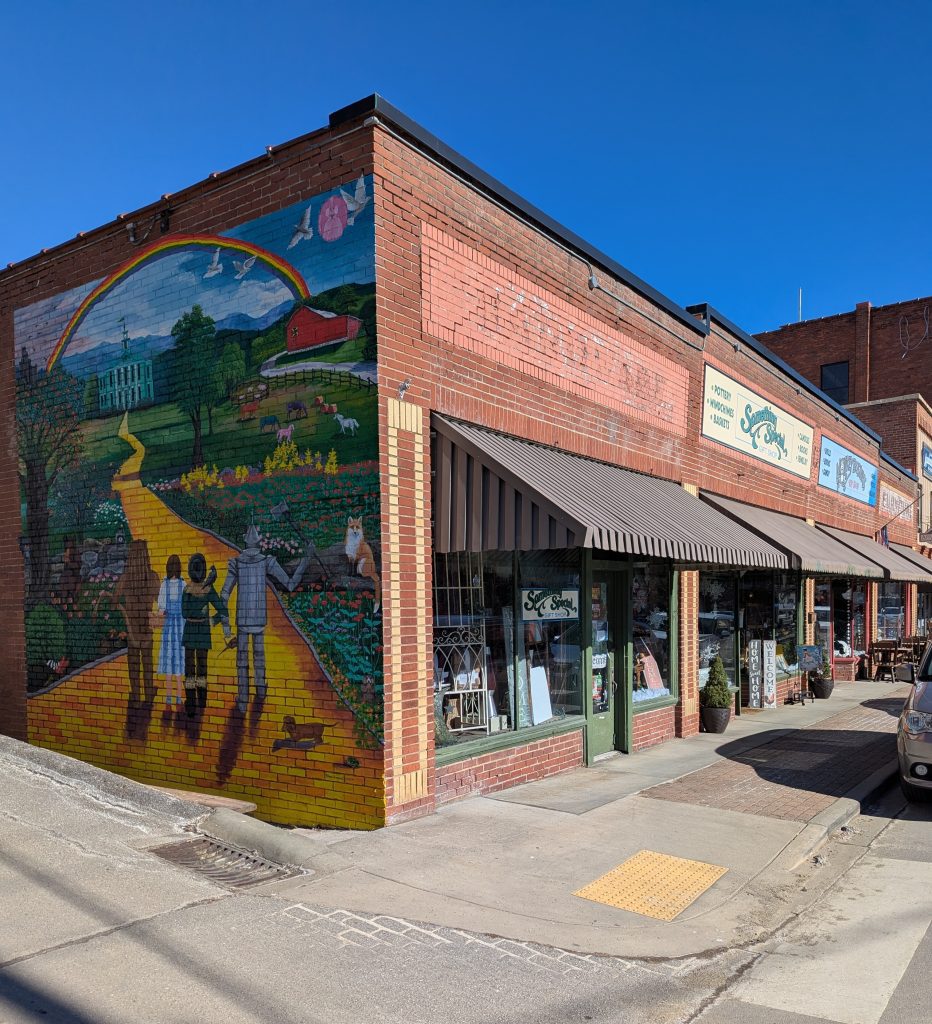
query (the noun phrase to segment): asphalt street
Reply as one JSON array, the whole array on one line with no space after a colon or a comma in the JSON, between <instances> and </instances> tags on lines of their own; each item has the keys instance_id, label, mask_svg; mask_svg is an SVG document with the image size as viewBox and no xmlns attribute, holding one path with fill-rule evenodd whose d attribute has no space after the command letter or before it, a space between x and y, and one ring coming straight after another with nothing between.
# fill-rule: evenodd
<instances>
[{"instance_id":1,"label":"asphalt street","mask_svg":"<svg viewBox=\"0 0 932 1024\"><path fill-rule=\"evenodd\" d=\"M817 903L762 945L673 960L594 956L386 915L321 906L294 897L294 882L277 882L246 890L231 889L153 855L152 847L185 839L198 821L190 806L160 797L144 804L44 766L3 755L0 764L5 783L0 812L0 1022L52 1021L67 1024L298 1022L415 1024L500 1022L558 1024L580 1021L666 1024L691 1021L785 1024L802 1021L886 1024L920 1020L914 1009L924 1003L922 965L929 960L932 896L926 883L932 852L928 810L904 811L896 793L824 848L823 865L788 875L787 885L811 885L813 873L843 867Z\"/></svg>"}]
</instances>

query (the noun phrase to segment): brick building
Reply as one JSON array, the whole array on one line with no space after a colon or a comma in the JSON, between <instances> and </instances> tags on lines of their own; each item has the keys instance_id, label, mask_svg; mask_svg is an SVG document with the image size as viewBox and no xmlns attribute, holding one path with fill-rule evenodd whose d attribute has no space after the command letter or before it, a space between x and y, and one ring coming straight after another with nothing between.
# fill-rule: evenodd
<instances>
[{"instance_id":1,"label":"brick building","mask_svg":"<svg viewBox=\"0 0 932 1024\"><path fill-rule=\"evenodd\" d=\"M930 335L931 296L877 307L868 302L858 303L853 311L787 325L756 335L761 342L881 435L885 451L918 476L922 491L920 531L928 534L932 529L932 377L932 339Z\"/></svg>"},{"instance_id":2,"label":"brick building","mask_svg":"<svg viewBox=\"0 0 932 1024\"><path fill-rule=\"evenodd\" d=\"M377 96L335 112L325 127L131 215L163 233L142 247L120 219L0 273L4 421L3 472L22 471L23 503L8 489L0 502L9 670L0 684L0 728L148 782L252 798L265 819L366 828L414 817L468 793L487 792L699 731L698 688L718 654L741 704L764 708L784 699L799 674L799 644L820 641L852 670L875 637L911 631L918 587L932 577L916 547L915 476L881 448L878 434L708 305L683 309L460 156ZM295 304L361 310L374 300L378 384L353 365L278 364ZM163 392L151 408L91 420L79 398L110 352L114 308L133 339L144 339ZM889 550L873 540L893 505Z\"/></svg>"}]
</instances>

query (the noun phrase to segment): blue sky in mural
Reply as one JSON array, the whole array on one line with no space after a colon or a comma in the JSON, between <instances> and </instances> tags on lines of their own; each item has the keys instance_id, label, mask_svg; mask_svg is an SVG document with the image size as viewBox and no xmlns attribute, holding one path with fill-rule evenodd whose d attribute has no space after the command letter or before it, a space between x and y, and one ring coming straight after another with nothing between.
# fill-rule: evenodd
<instances>
[{"instance_id":1,"label":"blue sky in mural","mask_svg":"<svg viewBox=\"0 0 932 1024\"><path fill-rule=\"evenodd\" d=\"M478 0L464 8L424 2L320 4L283 0L269 13L247 0L228 0L222 7L174 0L143 6L105 0L89 5L40 0L4 9L4 73L17 101L0 105L0 192L5 198L0 261L18 260L263 152L265 148L325 125L330 112L375 90L515 190L679 302L709 301L749 330L761 330L795 319L799 286L807 317L851 308L860 299L881 303L932 293L932 255L926 233L932 214L932 134L926 130L932 85L922 59L932 11L926 0L879 5L869 0L796 0L751 5L741 0L564 3Z\"/></svg>"},{"instance_id":2,"label":"blue sky in mural","mask_svg":"<svg viewBox=\"0 0 932 1024\"><path fill-rule=\"evenodd\" d=\"M124 327L133 344L147 343L150 354L168 346L173 324L196 303L221 327L264 327L287 311L298 297L293 286L260 257L247 266L248 254L234 249L191 244L189 248L171 250L138 267L96 301L78 327L64 354L64 366L83 375L93 370L90 362L77 363L74 358L102 346L119 344ZM339 188L221 233L225 237L250 243L282 259L300 273L312 296L345 283L365 284L374 281L373 206L368 201L348 224L338 219L330 229L325 224L331 198L340 194ZM17 348L27 347L35 362L43 363L74 312L98 282L91 283L17 311L14 320ZM372 196L371 175L362 182L363 195ZM355 196L358 181L346 182L345 192ZM296 229L304 225L306 211L310 211L302 236L295 241Z\"/></svg>"}]
</instances>

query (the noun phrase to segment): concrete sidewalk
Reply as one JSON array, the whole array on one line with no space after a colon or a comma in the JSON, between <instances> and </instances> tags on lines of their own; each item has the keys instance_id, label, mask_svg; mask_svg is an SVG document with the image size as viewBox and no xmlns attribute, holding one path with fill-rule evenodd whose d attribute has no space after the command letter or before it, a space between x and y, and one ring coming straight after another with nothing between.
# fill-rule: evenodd
<instances>
[{"instance_id":1,"label":"concrete sidewalk","mask_svg":"<svg viewBox=\"0 0 932 1024\"><path fill-rule=\"evenodd\" d=\"M591 953L641 957L681 957L751 942L808 904L856 858L857 850L836 845L826 868L813 868L811 855L834 832L860 812L860 801L886 783L895 771L895 727L907 688L861 681L836 688L831 700L741 715L724 736L703 734L493 795L460 801L432 816L368 834L296 829L286 833L224 810L214 812L201 827L208 833L305 866L314 874L275 885L274 891L307 903L391 915ZM671 923L579 898L573 893L643 849L724 867L728 871Z\"/></svg>"}]
</instances>

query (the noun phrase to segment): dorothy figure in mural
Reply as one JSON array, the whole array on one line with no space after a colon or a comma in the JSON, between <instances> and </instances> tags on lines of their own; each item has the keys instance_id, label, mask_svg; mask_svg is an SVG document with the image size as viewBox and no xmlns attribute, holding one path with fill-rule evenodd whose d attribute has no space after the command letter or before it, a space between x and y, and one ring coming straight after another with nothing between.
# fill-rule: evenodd
<instances>
[{"instance_id":1,"label":"dorothy figure in mural","mask_svg":"<svg viewBox=\"0 0 932 1024\"><path fill-rule=\"evenodd\" d=\"M182 642L184 623L182 612L182 598L185 586L181 576L181 560L177 554L172 554L166 562L166 578L162 581L158 599L158 610L164 617L157 671L166 678L166 706L176 704L180 707L184 701L183 679L184 675L184 651Z\"/></svg>"}]
</instances>

